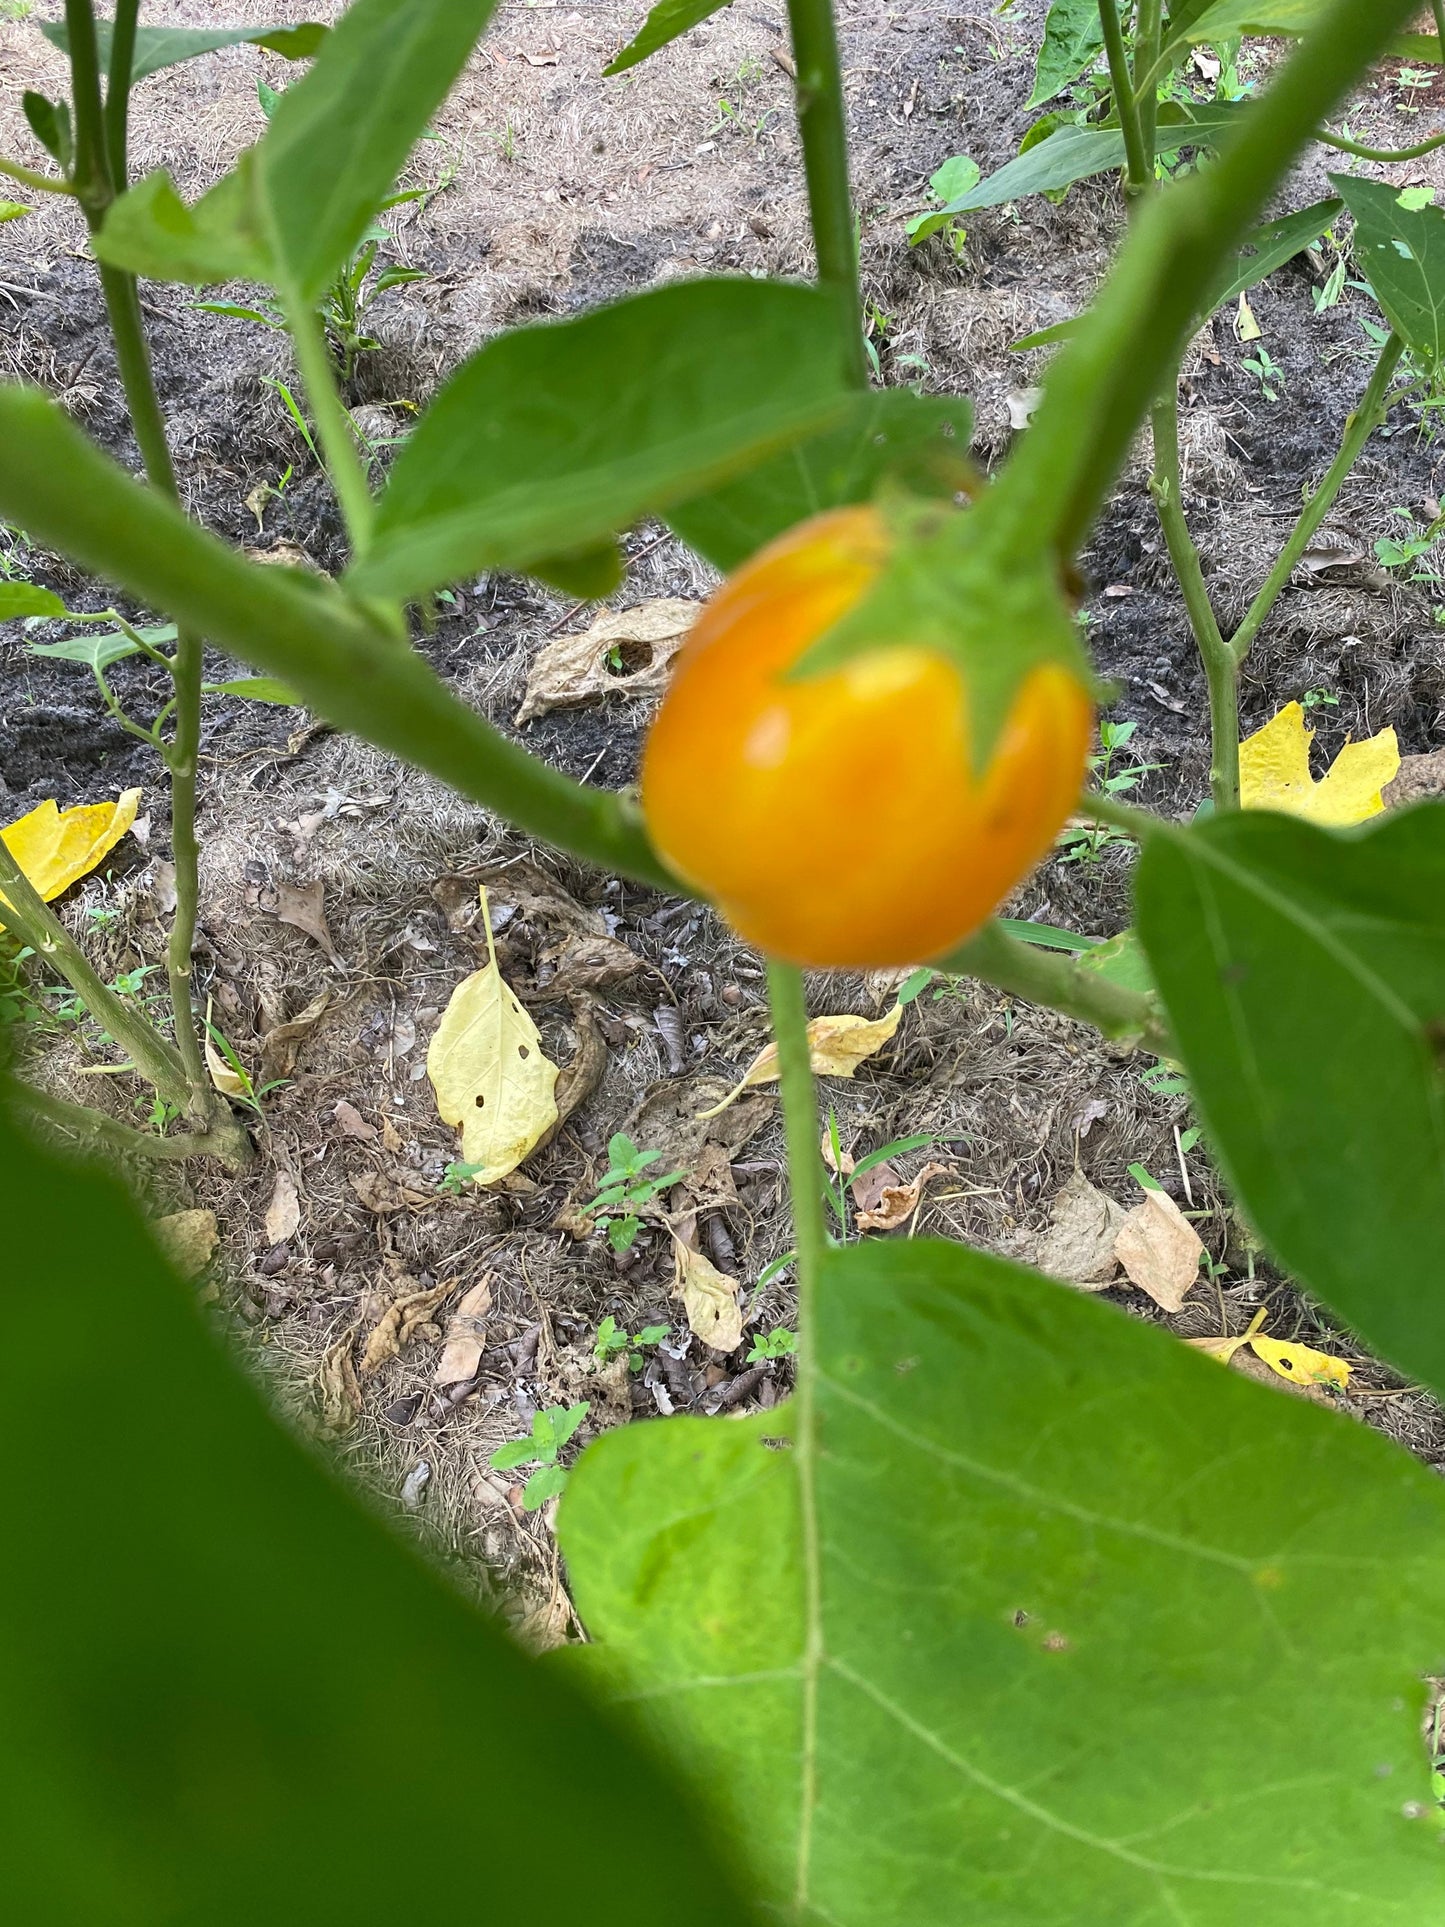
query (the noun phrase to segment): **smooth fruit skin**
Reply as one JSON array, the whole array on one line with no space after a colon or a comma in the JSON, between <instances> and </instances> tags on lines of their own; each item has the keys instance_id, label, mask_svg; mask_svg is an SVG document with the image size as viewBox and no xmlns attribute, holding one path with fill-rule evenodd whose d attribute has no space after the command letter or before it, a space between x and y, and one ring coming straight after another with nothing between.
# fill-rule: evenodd
<instances>
[{"instance_id":1,"label":"smooth fruit skin","mask_svg":"<svg viewBox=\"0 0 1445 1927\"><path fill-rule=\"evenodd\" d=\"M641 795L649 834L667 863L714 902L741 936L775 957L811 966L872 968L916 963L937 956L974 932L1050 847L1078 800L1094 716L1087 691L1066 668L1046 663L1025 677L980 784L970 770L967 689L954 661L931 648L903 646L871 652L823 675L786 683L785 672L868 590L887 558L888 534L875 509L859 507L827 512L797 526L732 574L705 606L682 653L644 751Z\"/></svg>"}]
</instances>

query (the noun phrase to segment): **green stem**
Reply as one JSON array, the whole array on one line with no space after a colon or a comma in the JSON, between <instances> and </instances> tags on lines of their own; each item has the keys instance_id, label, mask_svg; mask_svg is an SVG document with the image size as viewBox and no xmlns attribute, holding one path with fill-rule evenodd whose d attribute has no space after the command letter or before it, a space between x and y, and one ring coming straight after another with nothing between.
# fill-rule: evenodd
<instances>
[{"instance_id":1,"label":"green stem","mask_svg":"<svg viewBox=\"0 0 1445 1927\"><path fill-rule=\"evenodd\" d=\"M180 1057L152 1026L102 981L76 942L30 884L8 848L0 838L0 891L3 895L3 920L41 957L58 969L86 1006L90 1015L110 1034L161 1095L173 1103L185 1104L190 1094Z\"/></svg>"},{"instance_id":2,"label":"green stem","mask_svg":"<svg viewBox=\"0 0 1445 1927\"><path fill-rule=\"evenodd\" d=\"M28 167L0 155L0 176L11 179L33 191L69 196L73 196L74 190L69 183L43 175Z\"/></svg>"},{"instance_id":3,"label":"green stem","mask_svg":"<svg viewBox=\"0 0 1445 1927\"><path fill-rule=\"evenodd\" d=\"M118 194L125 191L128 180L128 111L139 5L139 0L116 0L111 39L109 68L104 106L104 119L108 160L112 191Z\"/></svg>"},{"instance_id":4,"label":"green stem","mask_svg":"<svg viewBox=\"0 0 1445 1927\"><path fill-rule=\"evenodd\" d=\"M1175 370L1166 392L1151 413L1155 465L1150 486L1174 571L1182 591L1194 639L1205 668L1209 693L1211 737L1211 793L1218 809L1236 808L1239 800L1238 664L1220 630L1205 582L1198 550L1189 532L1182 505L1182 479L1179 446L1178 374Z\"/></svg>"},{"instance_id":5,"label":"green stem","mask_svg":"<svg viewBox=\"0 0 1445 1927\"><path fill-rule=\"evenodd\" d=\"M1079 957L1045 950L1013 938L992 921L967 941L936 961L938 968L950 974L974 977L1008 993L1055 1010L1090 1025L1112 1040L1135 1042L1158 1055L1174 1053L1167 1025L1156 997L1114 983L1083 967ZM1095 797L1087 797L1088 814L1094 815Z\"/></svg>"},{"instance_id":6,"label":"green stem","mask_svg":"<svg viewBox=\"0 0 1445 1927\"><path fill-rule=\"evenodd\" d=\"M1141 843L1151 834L1173 830L1174 826L1158 816L1099 791L1087 791L1081 801L1081 814L1094 821L1109 824L1124 831Z\"/></svg>"},{"instance_id":7,"label":"green stem","mask_svg":"<svg viewBox=\"0 0 1445 1927\"><path fill-rule=\"evenodd\" d=\"M192 956L199 902L199 843L196 831L196 816L204 643L195 628L180 629L171 671L175 690L175 731L166 756L171 788L171 840L176 899L167 948L167 975L177 1043L191 1090L190 1113L199 1119L215 1116L219 1105L203 1061L192 992Z\"/></svg>"},{"instance_id":8,"label":"green stem","mask_svg":"<svg viewBox=\"0 0 1445 1927\"><path fill-rule=\"evenodd\" d=\"M316 428L330 479L345 521L355 561L363 558L369 545L374 507L358 451L355 430L341 400L326 343L323 324L317 311L306 303L283 294L283 303L304 389Z\"/></svg>"},{"instance_id":9,"label":"green stem","mask_svg":"<svg viewBox=\"0 0 1445 1927\"><path fill-rule=\"evenodd\" d=\"M1342 152L1374 163L1393 164L1421 158L1445 146L1445 132L1410 147L1395 150L1371 148L1320 128L1315 137L1320 143Z\"/></svg>"},{"instance_id":10,"label":"green stem","mask_svg":"<svg viewBox=\"0 0 1445 1927\"><path fill-rule=\"evenodd\" d=\"M987 506L1001 553L1015 552L1027 541L1070 562L1085 538L1144 417L1182 353L1219 266L1240 243L1297 154L1410 12L1413 0L1334 0L1259 102L1241 113L1237 127L1221 145L1217 162L1144 203L1107 281L1076 334L1051 365L1041 406L976 515Z\"/></svg>"},{"instance_id":11,"label":"green stem","mask_svg":"<svg viewBox=\"0 0 1445 1927\"><path fill-rule=\"evenodd\" d=\"M95 22L90 0L64 0L72 85L75 152L73 175L74 190L93 223L98 222L113 196L108 160Z\"/></svg>"},{"instance_id":12,"label":"green stem","mask_svg":"<svg viewBox=\"0 0 1445 1927\"><path fill-rule=\"evenodd\" d=\"M204 634L218 647L287 682L329 721L434 774L464 796L612 873L673 891L684 889L651 849L632 800L573 781L511 741L453 694L418 653L406 648L332 584L253 564L199 527L153 491L142 489L86 439L53 402L35 390L0 385L0 514L102 577L122 585L141 602Z\"/></svg>"},{"instance_id":13,"label":"green stem","mask_svg":"<svg viewBox=\"0 0 1445 1927\"><path fill-rule=\"evenodd\" d=\"M1445 0L1432 0L1432 8L1437 35L1445 48Z\"/></svg>"},{"instance_id":14,"label":"green stem","mask_svg":"<svg viewBox=\"0 0 1445 1927\"><path fill-rule=\"evenodd\" d=\"M794 1224L798 1302L799 1348L793 1414L793 1454L799 1489L805 1597L800 1813L794 1903L798 1920L809 1917L810 1856L817 1795L816 1769L818 1684L823 1658L821 1563L817 1506L817 1434L818 1312L821 1271L828 1245L823 1203L823 1178L816 1093L811 1066L802 973L796 966L768 961L768 991L778 1059Z\"/></svg>"},{"instance_id":15,"label":"green stem","mask_svg":"<svg viewBox=\"0 0 1445 1927\"><path fill-rule=\"evenodd\" d=\"M1127 165L1127 186L1135 192L1143 192L1153 181L1153 170L1145 146L1125 46L1118 4L1118 0L1099 0L1099 11L1114 101L1125 142Z\"/></svg>"},{"instance_id":16,"label":"green stem","mask_svg":"<svg viewBox=\"0 0 1445 1927\"><path fill-rule=\"evenodd\" d=\"M1144 184L1152 188L1155 179L1154 158L1158 118L1158 82L1152 77L1160 61L1162 23L1162 0L1140 0L1136 42L1136 52L1132 88L1147 171Z\"/></svg>"},{"instance_id":17,"label":"green stem","mask_svg":"<svg viewBox=\"0 0 1445 1927\"><path fill-rule=\"evenodd\" d=\"M163 1160L175 1160L214 1153L216 1146L206 1138L191 1132L164 1137L148 1133L86 1106L76 1105L26 1083L7 1081L2 1091L23 1110L28 1110L81 1138L95 1141L121 1152Z\"/></svg>"},{"instance_id":18,"label":"green stem","mask_svg":"<svg viewBox=\"0 0 1445 1927\"><path fill-rule=\"evenodd\" d=\"M1390 404L1390 386L1404 350L1403 338L1393 332L1385 343L1361 402L1349 419L1339 453L1320 486L1306 505L1275 565L1229 644L1236 668L1244 662L1266 618L1290 580L1300 560L1371 436L1387 415Z\"/></svg>"},{"instance_id":19,"label":"green stem","mask_svg":"<svg viewBox=\"0 0 1445 1927\"><path fill-rule=\"evenodd\" d=\"M862 313L855 220L849 184L846 109L832 0L788 0L793 53L796 70L796 101L820 283L837 290L847 316L852 379L860 388L868 386L868 367L862 332Z\"/></svg>"}]
</instances>

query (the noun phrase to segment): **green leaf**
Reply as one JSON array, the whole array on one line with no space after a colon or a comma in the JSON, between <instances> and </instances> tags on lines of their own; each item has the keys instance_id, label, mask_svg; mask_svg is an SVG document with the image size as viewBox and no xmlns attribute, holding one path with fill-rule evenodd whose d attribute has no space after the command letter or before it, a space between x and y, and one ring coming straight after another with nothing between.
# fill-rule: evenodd
<instances>
[{"instance_id":1,"label":"green leaf","mask_svg":"<svg viewBox=\"0 0 1445 1927\"><path fill-rule=\"evenodd\" d=\"M1414 208L1402 204L1399 188L1349 175L1333 175L1332 184L1338 189L1356 222L1355 249L1379 303L1394 328L1431 369L1438 367L1445 347L1445 211L1433 206Z\"/></svg>"},{"instance_id":2,"label":"green leaf","mask_svg":"<svg viewBox=\"0 0 1445 1927\"><path fill-rule=\"evenodd\" d=\"M118 662L139 653L137 644L122 632L109 631L102 633L73 637L51 643L29 643L27 652L35 656L72 662L101 672ZM177 630L173 624L148 628L137 628L137 634L156 647L176 640Z\"/></svg>"},{"instance_id":3,"label":"green leaf","mask_svg":"<svg viewBox=\"0 0 1445 1927\"><path fill-rule=\"evenodd\" d=\"M1232 812L1147 841L1137 879L1138 925L1212 1147L1253 1227L1290 1272L1399 1367L1445 1391L1445 1296L1440 1287L1440 1252L1445 1249L1445 1093L1441 1073L1441 1021L1445 1009L1445 804L1432 803L1382 819L1370 831L1332 834L1272 813Z\"/></svg>"},{"instance_id":4,"label":"green leaf","mask_svg":"<svg viewBox=\"0 0 1445 1927\"><path fill-rule=\"evenodd\" d=\"M1069 124L1058 129L939 212L948 216L1060 189L1093 175L1123 168L1126 156L1122 131ZM1171 156L1187 146L1214 147L1241 112L1239 104L1218 104L1194 109L1187 118L1168 121L1162 115L1155 142L1156 156Z\"/></svg>"},{"instance_id":5,"label":"green leaf","mask_svg":"<svg viewBox=\"0 0 1445 1927\"><path fill-rule=\"evenodd\" d=\"M281 706L294 707L302 706L302 698L286 684L277 679L269 677L250 677L204 685L208 694L230 694L249 700Z\"/></svg>"},{"instance_id":6,"label":"green leaf","mask_svg":"<svg viewBox=\"0 0 1445 1927\"><path fill-rule=\"evenodd\" d=\"M665 518L684 541L720 569L730 571L770 540L814 513L871 499L881 483L894 479L917 493L953 497L965 475L973 419L971 403L959 397L920 397L905 389L891 389L850 397L840 425L768 458L724 486L670 508Z\"/></svg>"},{"instance_id":7,"label":"green leaf","mask_svg":"<svg viewBox=\"0 0 1445 1927\"><path fill-rule=\"evenodd\" d=\"M635 65L729 4L731 0L657 0L637 34L603 70L604 76L613 76Z\"/></svg>"},{"instance_id":8,"label":"green leaf","mask_svg":"<svg viewBox=\"0 0 1445 1927\"><path fill-rule=\"evenodd\" d=\"M315 55L327 35L328 28L316 22L253 28L201 29L142 27L137 28L131 72L132 85L159 70L219 49L245 43L256 44L293 61ZM41 31L57 48L69 53L68 27L62 22L39 22ZM98 18L96 32L102 70L108 70L112 23Z\"/></svg>"},{"instance_id":9,"label":"green leaf","mask_svg":"<svg viewBox=\"0 0 1445 1927\"><path fill-rule=\"evenodd\" d=\"M29 205L5 199L0 199L0 224L16 220L33 211Z\"/></svg>"},{"instance_id":10,"label":"green leaf","mask_svg":"<svg viewBox=\"0 0 1445 1927\"><path fill-rule=\"evenodd\" d=\"M1095 974L1124 988L1143 994L1152 992L1155 988L1151 971L1137 932L1132 929L1127 929L1114 937L1093 945L1078 958L1077 968Z\"/></svg>"},{"instance_id":11,"label":"green leaf","mask_svg":"<svg viewBox=\"0 0 1445 1927\"><path fill-rule=\"evenodd\" d=\"M49 590L27 581L0 580L0 622L32 617L50 618L67 616L68 612L62 599Z\"/></svg>"},{"instance_id":12,"label":"green leaf","mask_svg":"<svg viewBox=\"0 0 1445 1927\"><path fill-rule=\"evenodd\" d=\"M522 1504L527 1511L536 1511L549 1500L562 1492L568 1483L568 1471L561 1466L554 1463L543 1465L531 1474L523 1489Z\"/></svg>"},{"instance_id":13,"label":"green leaf","mask_svg":"<svg viewBox=\"0 0 1445 1927\"><path fill-rule=\"evenodd\" d=\"M1094 65L1104 47L1098 0L1053 0L1046 21L1043 39L1038 58L1033 93L1027 105L1031 110L1053 98Z\"/></svg>"},{"instance_id":14,"label":"green leaf","mask_svg":"<svg viewBox=\"0 0 1445 1927\"><path fill-rule=\"evenodd\" d=\"M358 594L406 598L489 568L524 569L585 546L738 473L761 456L841 418L849 403L845 331L831 295L790 284L721 278L663 287L564 322L533 325L497 337L447 381L399 455L380 501L371 551L347 579Z\"/></svg>"},{"instance_id":15,"label":"green leaf","mask_svg":"<svg viewBox=\"0 0 1445 1927\"><path fill-rule=\"evenodd\" d=\"M552 1918L674 1927L683 1891L690 1923L739 1927L746 1916L666 1774L513 1645L271 1415L186 1287L166 1270L133 1205L114 1181L36 1147L16 1127L6 1105L0 1115L0 1205L5 1225L6 1345L0 1358L0 1442L11 1553L0 1595L0 1784L7 1844L0 1884L7 1918L54 1927L145 1927L203 1921L207 1927L333 1927L412 1918L422 1870L428 1903L455 1920ZM515 1801L513 1847L477 1887L476 1815ZM649 1881L597 1885L620 1833L648 1840ZM85 1425L56 1425L57 1402L74 1399ZM530 1744L498 1750L495 1721Z\"/></svg>"},{"instance_id":16,"label":"green leaf","mask_svg":"<svg viewBox=\"0 0 1445 1927\"><path fill-rule=\"evenodd\" d=\"M777 1915L847 1927L1074 1927L1074 1923L1411 1927L1439 1911L1442 1852L1419 1729L1423 1674L1441 1652L1438 1603L1445 1576L1445 1489L1433 1474L1363 1426L1239 1379L1162 1332L1042 1277L976 1252L922 1240L829 1253L799 1371L812 1379L818 1437L796 1437L797 1406L726 1425L685 1418L609 1431L572 1471L559 1522L576 1600L596 1644L560 1657L629 1702L648 1730L690 1755L758 1852ZM815 1496L808 1540L816 1560L812 1615L804 1555L804 1468ZM806 1683L816 1686L816 1722L808 1729Z\"/></svg>"},{"instance_id":17,"label":"green leaf","mask_svg":"<svg viewBox=\"0 0 1445 1927\"><path fill-rule=\"evenodd\" d=\"M506 1470L534 1462L538 1456L538 1445L532 1437L505 1444L493 1451L488 1462L495 1470Z\"/></svg>"},{"instance_id":18,"label":"green leaf","mask_svg":"<svg viewBox=\"0 0 1445 1927\"><path fill-rule=\"evenodd\" d=\"M65 172L69 170L73 160L73 138L69 105L64 101L53 101L36 91L26 90L22 97L22 109L32 132Z\"/></svg>"},{"instance_id":19,"label":"green leaf","mask_svg":"<svg viewBox=\"0 0 1445 1927\"><path fill-rule=\"evenodd\" d=\"M625 560L616 540L606 539L586 549L543 558L532 565L530 573L566 594L581 600L599 600L610 595L619 587L625 576Z\"/></svg>"},{"instance_id":20,"label":"green leaf","mask_svg":"<svg viewBox=\"0 0 1445 1927\"><path fill-rule=\"evenodd\" d=\"M167 175L153 173L115 203L96 242L96 252L108 263L150 276L201 283L240 277L267 281L301 304L317 301L363 235L435 107L441 102L495 8L498 0L355 0L326 36L307 75L279 96L261 142L241 156L237 169L188 210Z\"/></svg>"},{"instance_id":21,"label":"green leaf","mask_svg":"<svg viewBox=\"0 0 1445 1927\"><path fill-rule=\"evenodd\" d=\"M1031 921L1002 918L998 920L999 928L1010 936L1041 948L1077 954L1099 947L1104 940L1071 932L1052 926Z\"/></svg>"},{"instance_id":22,"label":"green leaf","mask_svg":"<svg viewBox=\"0 0 1445 1927\"><path fill-rule=\"evenodd\" d=\"M1265 36L1299 36L1318 26L1327 15L1330 0L1218 0L1202 9L1191 7L1176 33L1171 23L1171 38L1182 45L1202 41L1217 42L1246 34ZM1440 64L1440 44L1437 34L1407 33L1394 36L1390 43L1390 55L1409 61Z\"/></svg>"}]
</instances>

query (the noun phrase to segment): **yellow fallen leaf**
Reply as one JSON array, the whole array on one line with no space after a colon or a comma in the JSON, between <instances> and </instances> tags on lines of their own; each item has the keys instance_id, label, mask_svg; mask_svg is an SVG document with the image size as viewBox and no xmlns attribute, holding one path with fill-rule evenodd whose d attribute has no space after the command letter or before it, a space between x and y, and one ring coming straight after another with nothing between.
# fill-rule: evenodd
<instances>
[{"instance_id":1,"label":"yellow fallen leaf","mask_svg":"<svg viewBox=\"0 0 1445 1927\"><path fill-rule=\"evenodd\" d=\"M462 1160L476 1168L473 1181L480 1187L498 1182L518 1167L559 1117L554 1093L559 1069L544 1054L536 1025L502 977L497 965L485 891L481 893L490 962L463 980L452 995L428 1050L427 1070L443 1120L460 1128Z\"/></svg>"},{"instance_id":2,"label":"yellow fallen leaf","mask_svg":"<svg viewBox=\"0 0 1445 1927\"><path fill-rule=\"evenodd\" d=\"M859 1064L874 1055L894 1036L903 1015L903 1006L896 1004L883 1018L871 1021L857 1015L844 1014L813 1019L806 1025L813 1075L851 1078ZM767 1045L751 1064L738 1084L716 1105L695 1115L698 1120L714 1117L731 1105L746 1089L777 1080L780 1074L776 1043Z\"/></svg>"},{"instance_id":3,"label":"yellow fallen leaf","mask_svg":"<svg viewBox=\"0 0 1445 1927\"><path fill-rule=\"evenodd\" d=\"M46 902L52 900L92 871L135 823L141 792L138 788L126 791L114 801L59 810L55 800L48 800L0 832L1 837L27 879Z\"/></svg>"},{"instance_id":4,"label":"yellow fallen leaf","mask_svg":"<svg viewBox=\"0 0 1445 1927\"><path fill-rule=\"evenodd\" d=\"M1266 1316L1266 1308L1260 1308L1246 1331L1234 1337L1227 1336L1192 1338L1185 1341L1191 1348L1198 1349L1227 1366L1240 1348L1250 1343L1263 1324Z\"/></svg>"},{"instance_id":5,"label":"yellow fallen leaf","mask_svg":"<svg viewBox=\"0 0 1445 1927\"><path fill-rule=\"evenodd\" d=\"M151 1221L151 1231L170 1262L187 1277L197 1277L205 1269L214 1253L218 1239L218 1227L215 1213L208 1209L190 1209L173 1213Z\"/></svg>"},{"instance_id":6,"label":"yellow fallen leaf","mask_svg":"<svg viewBox=\"0 0 1445 1927\"><path fill-rule=\"evenodd\" d=\"M1341 1389L1348 1385L1352 1368L1348 1362L1305 1346L1255 1335L1249 1341L1251 1350L1281 1377L1300 1385L1333 1385Z\"/></svg>"},{"instance_id":7,"label":"yellow fallen leaf","mask_svg":"<svg viewBox=\"0 0 1445 1927\"><path fill-rule=\"evenodd\" d=\"M1260 340L1263 332L1258 323L1245 293L1241 292L1234 322L1234 332L1237 340L1244 343Z\"/></svg>"},{"instance_id":8,"label":"yellow fallen leaf","mask_svg":"<svg viewBox=\"0 0 1445 1927\"><path fill-rule=\"evenodd\" d=\"M712 1349L725 1354L734 1351L742 1340L742 1321L736 1281L716 1268L705 1256L674 1235L675 1274L673 1296L682 1299L690 1330Z\"/></svg>"},{"instance_id":9,"label":"yellow fallen leaf","mask_svg":"<svg viewBox=\"0 0 1445 1927\"><path fill-rule=\"evenodd\" d=\"M212 1034L213 1001L208 998L206 1013L206 1030L203 1042L205 1061L214 1088L223 1095L248 1099L252 1094L252 1088L246 1076L242 1075L226 1058L217 1047Z\"/></svg>"},{"instance_id":10,"label":"yellow fallen leaf","mask_svg":"<svg viewBox=\"0 0 1445 1927\"><path fill-rule=\"evenodd\" d=\"M1365 821L1383 810L1381 791L1399 773L1400 759L1395 731L1391 727L1362 742L1345 744L1325 777L1316 783L1309 770L1309 749L1315 733L1305 727L1302 705L1292 701L1240 746L1241 803L1245 809L1269 809L1307 819L1323 827L1344 827Z\"/></svg>"}]
</instances>

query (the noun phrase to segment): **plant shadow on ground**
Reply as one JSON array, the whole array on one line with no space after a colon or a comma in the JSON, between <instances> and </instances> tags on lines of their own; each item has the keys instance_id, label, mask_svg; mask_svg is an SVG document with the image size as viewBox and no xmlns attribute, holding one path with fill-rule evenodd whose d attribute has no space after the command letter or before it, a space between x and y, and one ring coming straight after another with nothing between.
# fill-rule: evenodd
<instances>
[{"instance_id":1,"label":"plant shadow on ground","mask_svg":"<svg viewBox=\"0 0 1445 1927\"><path fill-rule=\"evenodd\" d=\"M794 1319L787 1272L754 1287L790 1242L776 1100L754 1094L707 1127L693 1115L732 1083L767 1036L761 965L710 916L542 855L427 779L297 713L213 697L205 713L199 985L242 1058L286 1080L268 1101L255 1170L143 1174L159 1206L212 1208L221 1223L225 1275L206 1287L277 1395L479 1590L508 1574L512 1610L539 1643L566 1637L572 1621L547 1514L525 1515L489 1455L547 1405L590 1399L589 1428L667 1410L746 1411L786 1394L790 1361L745 1362L752 1339ZM729 11L619 85L598 76L639 11L607 0L574 14L513 8L469 70L417 166L431 185L455 164L455 182L396 224L394 255L428 277L387 296L370 317L384 346L361 361L350 399L377 451L478 338L526 315L570 312L676 274L802 270L808 255L778 7ZM1201 1152L1181 1172L1175 1134L1187 1107L1142 1081L1148 1066L1066 1020L977 987L916 1000L889 1051L823 1092L853 1155L918 1132L942 1141L897 1159L902 1175L942 1162L910 1227L1027 1258L1074 1168L1127 1206L1140 1165L1193 1211L1213 1264L1170 1327L1187 1337L1239 1330L1267 1303L1270 1334L1360 1356L1292 1287L1252 1259ZM1118 192L1102 183L974 218L961 261L939 240L910 252L902 235L930 173L952 152L997 166L1021 135L1043 7L1028 0L997 21L840 11L854 129L865 285L884 376L974 395L983 460L1007 447L1010 397L1043 365L1008 343L1083 306L1121 225ZM1302 261L1250 297L1284 390L1267 402L1225 315L1204 332L1185 371L1186 503L1222 617L1238 619L1367 377L1358 295L1319 315ZM1245 727L1315 690L1320 752L1390 724L1410 755L1445 742L1445 641L1429 590L1378 570L1371 550L1400 507L1427 521L1445 454L1401 413L1371 446L1331 519L1362 557L1286 593L1245 679ZM291 379L280 337L196 311L176 289L146 289L158 375L189 504L218 532L278 559L336 568L341 534L331 501L271 382ZM148 846L125 845L71 907L107 976L161 956L166 826L155 758L113 724L81 670L28 656L15 626L1 632L0 801L8 817L141 784L152 807ZM452 1196L440 1187L457 1150L424 1078L426 1043L452 988L485 954L472 912L478 871L487 871L504 970L534 1011L548 1052L588 1088L560 1132L509 1189ZM1085 556L1091 643L1150 774L1141 793L1154 807L1185 814L1208 790L1205 685L1137 462ZM114 396L98 293L75 236L49 210L0 231L6 369L46 384L126 461L136 458ZM747 1333L729 1360L688 1339L672 1289L672 1240L656 1221L621 1255L578 1221L618 1129L694 1176L686 1197L704 1251L746 1287ZM492 577L458 592L420 645L469 700L509 725L538 647L592 614L518 578ZM259 129L250 50L171 70L137 103L141 142L168 121L167 161L191 188ZM524 739L569 772L615 786L633 780L648 703L626 697L533 720ZM1012 913L1102 936L1128 922L1129 848L1115 844L1095 863L1049 863L1021 892ZM1436 1464L1445 1463L1445 1424L1433 1403L1363 1357L1346 1408ZM460 1401L436 1388L436 1341L461 1290L490 1273L494 1299L479 1376ZM639 529L620 605L707 593L710 573L658 527ZM395 1298L455 1281L401 1354L362 1372L364 1342ZM667 1322L673 1337L630 1372L626 1356L598 1368L594 1335L606 1316L628 1332ZM894 985L838 976L811 984L813 1009L879 1014ZM332 951L276 915L288 886L320 882ZM55 56L23 27L0 28L9 75L42 85ZM9 531L5 565L75 595L74 573ZM300 1222L277 1240L265 1228L279 1172L297 1185ZM112 683L143 716L157 695L151 670L123 663ZM619 939L634 955L588 971L574 949L590 937ZM1164 1319L1141 1293L1118 1291L1129 1312ZM79 1047L61 1041L55 1075L79 1069ZM827 858L847 876L848 825ZM714 132L720 98L749 105Z\"/></svg>"}]
</instances>

